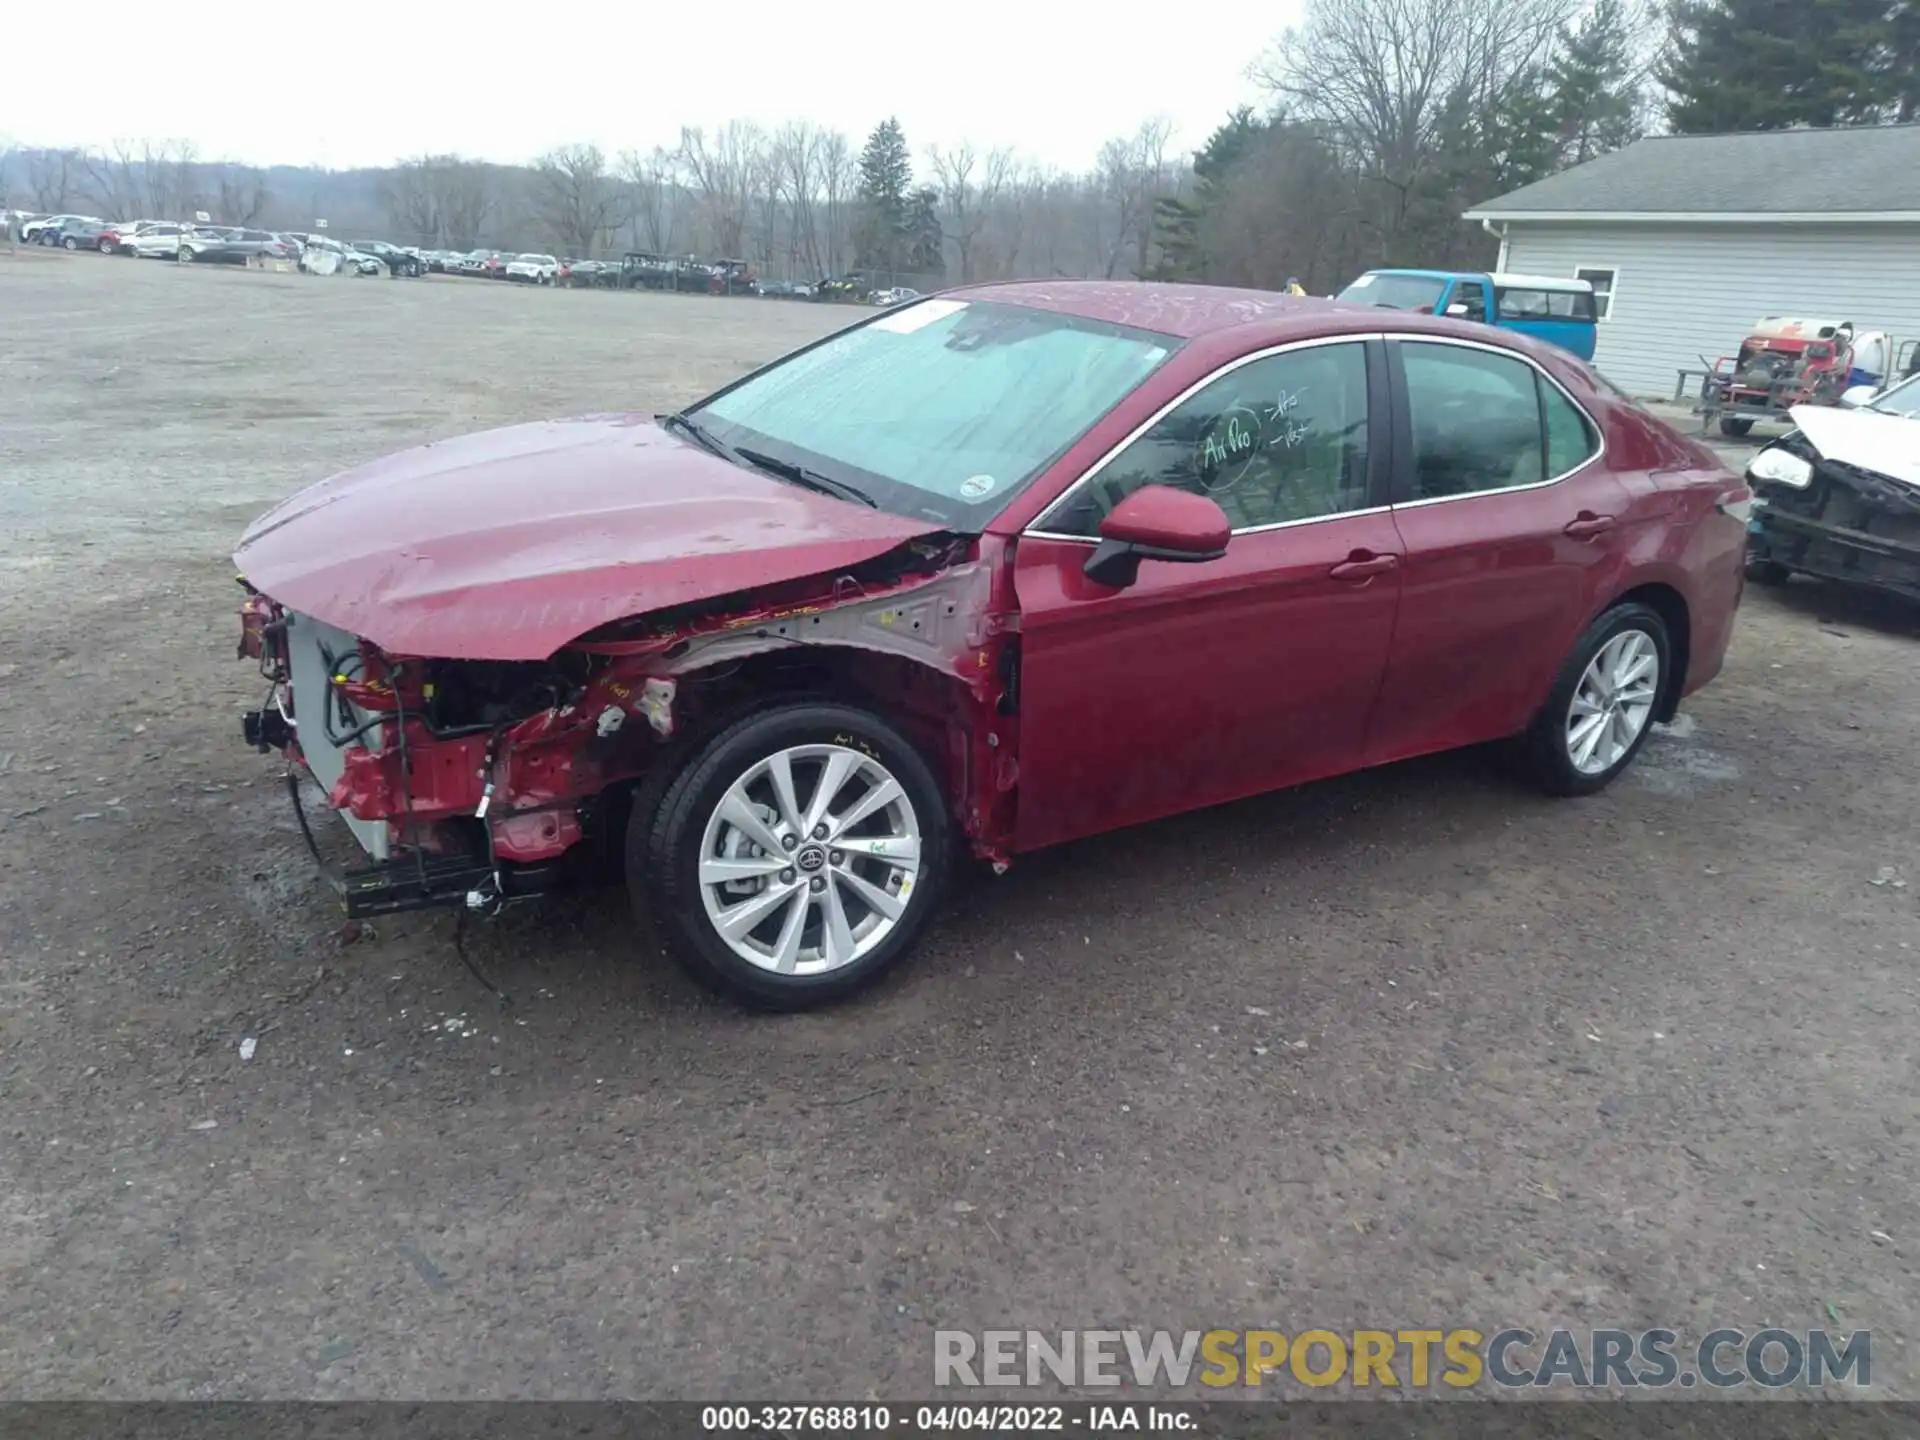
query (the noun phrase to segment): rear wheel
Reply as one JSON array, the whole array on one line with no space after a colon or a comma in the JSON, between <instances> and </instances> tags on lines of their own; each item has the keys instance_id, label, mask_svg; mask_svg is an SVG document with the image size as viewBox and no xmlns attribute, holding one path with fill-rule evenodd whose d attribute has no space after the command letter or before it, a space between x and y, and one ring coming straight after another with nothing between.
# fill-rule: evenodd
<instances>
[{"instance_id":1,"label":"rear wheel","mask_svg":"<svg viewBox=\"0 0 1920 1440\"><path fill-rule=\"evenodd\" d=\"M1722 417L1719 421L1720 434L1731 437L1743 437L1750 433L1754 423L1753 419L1741 417Z\"/></svg>"},{"instance_id":2,"label":"rear wheel","mask_svg":"<svg viewBox=\"0 0 1920 1440\"><path fill-rule=\"evenodd\" d=\"M61 243L63 248L69 251L76 251L80 248L80 244L77 238L71 235L64 238Z\"/></svg>"},{"instance_id":3,"label":"rear wheel","mask_svg":"<svg viewBox=\"0 0 1920 1440\"><path fill-rule=\"evenodd\" d=\"M841 999L875 980L910 948L938 902L950 849L946 804L929 766L897 729L870 712L828 701L787 705L743 720L711 739L669 785L654 814L636 810L628 831L628 879L636 905L660 923L678 959L698 980L758 1009L799 1010Z\"/></svg>"},{"instance_id":4,"label":"rear wheel","mask_svg":"<svg viewBox=\"0 0 1920 1440\"><path fill-rule=\"evenodd\" d=\"M1597 793L1625 770L1647 738L1668 674L1672 644L1662 616L1649 606L1629 602L1601 614L1575 645L1521 745L1531 778L1549 794L1572 796Z\"/></svg>"}]
</instances>

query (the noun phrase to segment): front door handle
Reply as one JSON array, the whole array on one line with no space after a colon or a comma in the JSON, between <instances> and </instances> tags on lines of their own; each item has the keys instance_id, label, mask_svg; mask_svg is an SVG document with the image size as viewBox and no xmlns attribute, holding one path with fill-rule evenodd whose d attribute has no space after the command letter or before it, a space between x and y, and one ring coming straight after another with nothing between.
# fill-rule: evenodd
<instances>
[{"instance_id":1,"label":"front door handle","mask_svg":"<svg viewBox=\"0 0 1920 1440\"><path fill-rule=\"evenodd\" d=\"M1392 571L1397 567L1398 557L1391 554L1375 554L1357 550L1349 559L1332 567L1329 573L1331 578L1342 581L1366 581L1375 576Z\"/></svg>"},{"instance_id":2,"label":"front door handle","mask_svg":"<svg viewBox=\"0 0 1920 1440\"><path fill-rule=\"evenodd\" d=\"M1613 516L1597 515L1590 511L1582 510L1578 516L1564 527L1563 533L1571 537L1584 539L1596 536L1612 528L1615 522Z\"/></svg>"}]
</instances>

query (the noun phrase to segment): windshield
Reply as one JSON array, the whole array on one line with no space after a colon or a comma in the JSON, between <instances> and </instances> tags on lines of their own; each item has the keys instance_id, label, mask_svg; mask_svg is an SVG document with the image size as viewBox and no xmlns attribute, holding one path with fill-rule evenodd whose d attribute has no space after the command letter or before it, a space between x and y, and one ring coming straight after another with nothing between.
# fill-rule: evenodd
<instances>
[{"instance_id":1,"label":"windshield","mask_svg":"<svg viewBox=\"0 0 1920 1440\"><path fill-rule=\"evenodd\" d=\"M1369 271L1350 284L1336 297L1341 300L1400 310L1431 311L1449 283L1445 278Z\"/></svg>"},{"instance_id":2,"label":"windshield","mask_svg":"<svg viewBox=\"0 0 1920 1440\"><path fill-rule=\"evenodd\" d=\"M1163 335L1028 307L936 297L893 311L785 359L694 408L700 421L728 446L756 450L858 486L884 508L963 530L976 528L1160 365L1180 342Z\"/></svg>"},{"instance_id":3,"label":"windshield","mask_svg":"<svg viewBox=\"0 0 1920 1440\"><path fill-rule=\"evenodd\" d=\"M1870 400L1869 409L1913 419L1920 419L1920 372Z\"/></svg>"}]
</instances>

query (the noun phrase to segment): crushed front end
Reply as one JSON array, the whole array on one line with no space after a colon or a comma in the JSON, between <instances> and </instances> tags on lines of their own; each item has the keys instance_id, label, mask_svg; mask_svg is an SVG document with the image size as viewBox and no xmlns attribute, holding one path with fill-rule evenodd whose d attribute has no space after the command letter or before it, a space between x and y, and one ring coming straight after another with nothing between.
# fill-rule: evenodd
<instances>
[{"instance_id":1,"label":"crushed front end","mask_svg":"<svg viewBox=\"0 0 1920 1440\"><path fill-rule=\"evenodd\" d=\"M1756 456L1747 473L1755 493L1755 508L1749 527L1749 570L1765 578L1783 579L1793 572L1884 590L1920 601L1920 488L1860 463L1851 463L1824 452L1804 429L1793 432Z\"/></svg>"},{"instance_id":2,"label":"crushed front end","mask_svg":"<svg viewBox=\"0 0 1920 1440\"><path fill-rule=\"evenodd\" d=\"M370 643L250 591L241 608L241 656L255 659L269 687L261 707L242 716L243 737L257 750L284 753L290 794L306 841L353 917L463 903L478 908L552 887L598 817L594 801L612 782L643 770L649 749L643 726L622 737L629 698L584 655L564 651L548 663L466 662L387 655ZM310 778L350 830L366 862L343 868L326 862L301 795L301 779Z\"/></svg>"},{"instance_id":3,"label":"crushed front end","mask_svg":"<svg viewBox=\"0 0 1920 1440\"><path fill-rule=\"evenodd\" d=\"M244 586L239 654L256 662L268 687L261 705L242 716L243 736L259 752L282 752L299 825L317 862L353 917L452 905L488 910L607 867L618 857L633 794L675 743L779 690L849 688L887 699L935 754L949 755L956 815L981 856L1001 860L1011 825L1013 715L1006 713L1011 638L998 624L989 598L1004 555L982 556L978 542L948 537L904 547L853 569L604 625L539 662L400 656ZM351 831L362 855L351 867L329 864L300 791L309 778Z\"/></svg>"}]
</instances>

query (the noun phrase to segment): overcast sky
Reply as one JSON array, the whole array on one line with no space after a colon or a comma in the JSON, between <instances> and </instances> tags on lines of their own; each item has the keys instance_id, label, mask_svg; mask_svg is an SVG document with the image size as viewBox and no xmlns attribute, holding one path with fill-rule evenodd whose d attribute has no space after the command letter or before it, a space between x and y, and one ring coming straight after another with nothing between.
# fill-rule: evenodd
<instances>
[{"instance_id":1,"label":"overcast sky","mask_svg":"<svg viewBox=\"0 0 1920 1440\"><path fill-rule=\"evenodd\" d=\"M610 152L676 142L680 125L809 118L861 138L888 113L900 118L918 164L929 142L1013 146L1034 159L1073 170L1089 167L1101 142L1158 113L1173 121L1178 149L1194 147L1235 104L1259 100L1245 68L1297 11L1298 1L1186 0L1175 6L1140 4L1135 22L1107 7L992 0L942 7L848 3L807 6L724 0L665 5L639 0L497 3L319 0L218 7L98 0L80 7L22 3L9 15L0 85L0 133L28 145L101 145L121 137L191 139L205 158L347 167L385 164L405 155L447 151L502 161L524 161L555 144L589 139Z\"/></svg>"}]
</instances>

